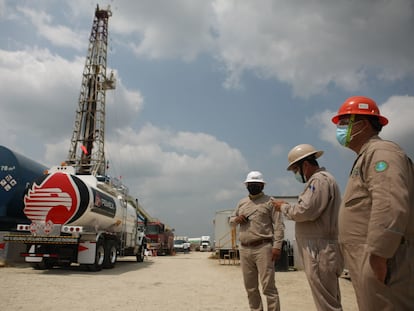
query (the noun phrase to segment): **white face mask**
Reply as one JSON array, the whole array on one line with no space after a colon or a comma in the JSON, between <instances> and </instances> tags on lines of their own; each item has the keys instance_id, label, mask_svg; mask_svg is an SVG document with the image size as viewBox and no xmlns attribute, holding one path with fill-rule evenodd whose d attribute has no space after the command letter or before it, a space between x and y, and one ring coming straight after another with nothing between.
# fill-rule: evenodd
<instances>
[{"instance_id":1,"label":"white face mask","mask_svg":"<svg viewBox=\"0 0 414 311\"><path fill-rule=\"evenodd\" d=\"M306 181L306 177L304 176L303 175L303 179L301 174L300 171L296 171L294 175L296 180L301 183L305 183Z\"/></svg>"},{"instance_id":2,"label":"white face mask","mask_svg":"<svg viewBox=\"0 0 414 311\"><path fill-rule=\"evenodd\" d=\"M336 131L336 138L340 145L347 147L349 143L350 139L349 134L349 127L348 125L344 125L342 126L337 126Z\"/></svg>"}]
</instances>

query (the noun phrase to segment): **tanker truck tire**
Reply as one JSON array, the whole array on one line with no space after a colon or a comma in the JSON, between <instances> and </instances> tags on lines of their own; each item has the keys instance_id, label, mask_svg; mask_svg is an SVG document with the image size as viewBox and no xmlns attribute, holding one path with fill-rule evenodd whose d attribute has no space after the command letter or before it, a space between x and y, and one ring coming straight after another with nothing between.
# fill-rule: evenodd
<instances>
[{"instance_id":1,"label":"tanker truck tire","mask_svg":"<svg viewBox=\"0 0 414 311\"><path fill-rule=\"evenodd\" d=\"M36 270L45 270L52 269L54 265L54 262L48 259L43 258L43 260L41 262L32 264L32 268Z\"/></svg>"},{"instance_id":2,"label":"tanker truck tire","mask_svg":"<svg viewBox=\"0 0 414 311\"><path fill-rule=\"evenodd\" d=\"M114 268L115 264L117 260L117 255L116 242L113 240L107 240L106 243L105 257L103 267L109 269Z\"/></svg>"},{"instance_id":3,"label":"tanker truck tire","mask_svg":"<svg viewBox=\"0 0 414 311\"><path fill-rule=\"evenodd\" d=\"M41 258L43 259L39 262L35 262L31 263L31 267L36 270L45 270L52 269L56 263L56 260L51 258ZM41 252L46 253L51 252L49 251L51 250L44 246L35 246L38 251ZM29 252L31 251L29 251L33 245L27 245L26 251Z\"/></svg>"},{"instance_id":4,"label":"tanker truck tire","mask_svg":"<svg viewBox=\"0 0 414 311\"><path fill-rule=\"evenodd\" d=\"M94 264L88 265L88 267L89 271L96 272L102 270L104 262L105 255L105 251L104 242L102 239L99 239L96 244L96 247L95 260Z\"/></svg>"}]
</instances>

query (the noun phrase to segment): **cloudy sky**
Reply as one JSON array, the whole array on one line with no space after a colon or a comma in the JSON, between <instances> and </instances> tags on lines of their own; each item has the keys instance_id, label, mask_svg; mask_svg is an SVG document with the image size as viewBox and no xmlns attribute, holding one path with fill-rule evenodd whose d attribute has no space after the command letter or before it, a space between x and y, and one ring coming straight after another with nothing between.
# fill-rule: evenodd
<instances>
[{"instance_id":1,"label":"cloudy sky","mask_svg":"<svg viewBox=\"0 0 414 311\"><path fill-rule=\"evenodd\" d=\"M414 121L414 3L410 0L367 0L363 1L299 0L292 1L272 0L253 1L245 0L113 0L98 3L103 8L110 4L113 15L109 21L108 68L116 73L118 89L107 93L106 155L110 163L109 175L120 177L153 217L158 217L176 230L176 234L194 237L214 233L213 220L216 211L235 208L237 201L247 193L242 182L250 170L262 170L267 182L266 193L274 195L297 195L303 188L286 169L288 151L299 143L309 143L326 152L319 162L334 174L343 191L355 154L336 143L335 127L330 120L347 97L360 94L374 98L390 123L382 131L382 137L396 141L414 158ZM74 0L67 1L43 0L32 1L0 0L0 65L1 121L0 144L47 166L58 164L65 160L68 153L96 1Z\"/></svg>"}]
</instances>

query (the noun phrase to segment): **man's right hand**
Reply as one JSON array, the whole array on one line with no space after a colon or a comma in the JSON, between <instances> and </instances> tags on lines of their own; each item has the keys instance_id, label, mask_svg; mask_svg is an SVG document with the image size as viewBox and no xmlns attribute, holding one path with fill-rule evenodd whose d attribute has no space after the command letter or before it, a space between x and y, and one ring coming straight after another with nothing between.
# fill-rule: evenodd
<instances>
[{"instance_id":1,"label":"man's right hand","mask_svg":"<svg viewBox=\"0 0 414 311\"><path fill-rule=\"evenodd\" d=\"M235 218L235 222L238 224L244 224L248 222L248 218L247 220L246 216L242 215L240 215Z\"/></svg>"}]
</instances>

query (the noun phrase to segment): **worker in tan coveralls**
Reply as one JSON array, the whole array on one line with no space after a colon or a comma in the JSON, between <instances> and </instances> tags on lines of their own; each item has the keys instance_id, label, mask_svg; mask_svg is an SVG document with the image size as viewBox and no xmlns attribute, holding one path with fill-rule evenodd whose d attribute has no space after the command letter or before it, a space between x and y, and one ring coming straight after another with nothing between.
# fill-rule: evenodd
<instances>
[{"instance_id":1,"label":"worker in tan coveralls","mask_svg":"<svg viewBox=\"0 0 414 311\"><path fill-rule=\"evenodd\" d=\"M250 309L253 311L263 311L263 307L262 300L259 289L259 280L262 287L263 293L266 297L268 311L280 311L280 305L278 291L275 282L275 261L279 259L281 251L284 235L284 224L280 213L275 210L270 203L271 197L263 193L265 182L261 173L257 171L252 171L246 176L245 185L250 195L240 200L235 210L229 220L230 224L235 225L240 225L239 238L241 245L239 250L240 254L240 262L243 275L244 283L248 298Z\"/></svg>"},{"instance_id":2,"label":"worker in tan coveralls","mask_svg":"<svg viewBox=\"0 0 414 311\"><path fill-rule=\"evenodd\" d=\"M337 125L337 139L340 144L353 150L357 155L350 174L339 213L339 239L345 260L345 265L349 270L360 311L414 310L414 175L411 161L400 147L392 142L383 140L377 135L389 121L380 112L374 100L366 97L356 96L347 99L339 109L338 113L332 118L332 122Z\"/></svg>"},{"instance_id":3,"label":"worker in tan coveralls","mask_svg":"<svg viewBox=\"0 0 414 311\"><path fill-rule=\"evenodd\" d=\"M316 159L322 155L324 151L318 151L310 144L300 144L293 148L288 155L289 165L287 169L293 172L297 180L302 183L306 183L303 191L300 195L296 204L290 204L284 201L274 200L273 205L276 210L280 211L289 219L295 221L295 232L299 254L303 261L304 268L317 310L322 311L342 310L339 283L338 278L343 270L343 261L338 242L337 220L341 199L340 190L335 179L324 167L320 167Z\"/></svg>"}]
</instances>

